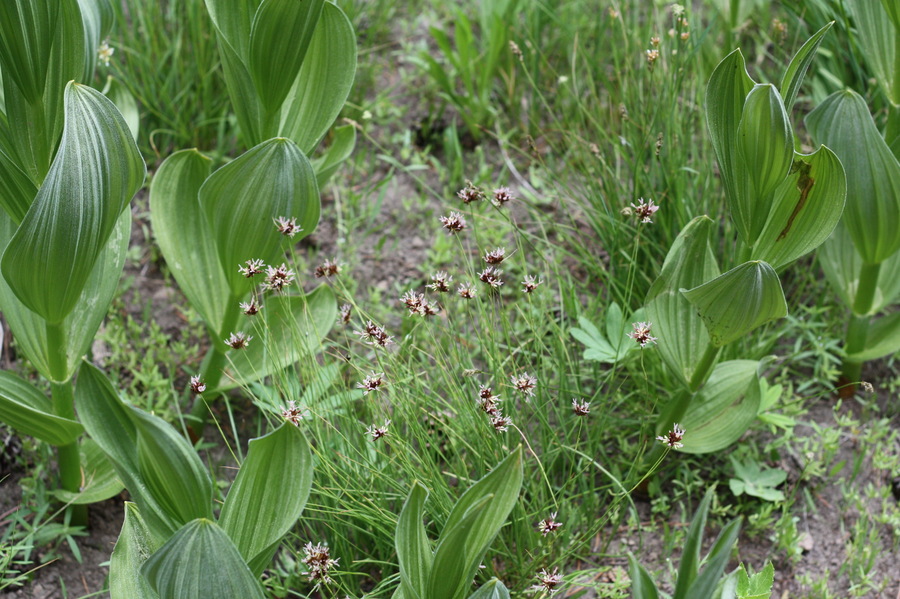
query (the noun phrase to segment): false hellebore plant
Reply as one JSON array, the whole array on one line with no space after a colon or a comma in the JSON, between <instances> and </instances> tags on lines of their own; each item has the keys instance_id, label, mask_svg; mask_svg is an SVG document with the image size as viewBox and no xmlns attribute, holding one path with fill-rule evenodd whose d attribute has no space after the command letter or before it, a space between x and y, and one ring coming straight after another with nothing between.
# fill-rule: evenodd
<instances>
[{"instance_id":1,"label":"false hellebore plant","mask_svg":"<svg viewBox=\"0 0 900 599\"><path fill-rule=\"evenodd\" d=\"M212 343L194 388L204 385L210 398L220 391L258 379L294 363L305 352L314 351L337 317L335 297L325 285L305 295L285 293L295 274L283 263L286 250L317 227L320 209L319 188L350 153L356 141L353 127L339 127L327 152L312 162L306 157L320 144L346 100L357 68L355 34L347 17L337 6L324 0L205 0L216 30L228 90L243 140L253 148L211 174L212 161L193 149L174 153L160 167L150 188L151 219L159 246L181 290L206 323ZM196 401L193 412L196 433L208 412L204 401ZM269 296L263 298L259 281L266 276Z\"/></svg>"},{"instance_id":2,"label":"false hellebore plant","mask_svg":"<svg viewBox=\"0 0 900 599\"><path fill-rule=\"evenodd\" d=\"M715 68L707 87L707 120L726 193L726 199L738 237L737 242L740 264L722 275L708 239L715 223L705 215L694 219L682 230L666 257L660 276L651 287L645 302L646 316L653 324L661 357L685 386L663 410L657 428L664 431L677 421L687 431L682 452L703 453L718 450L737 440L755 419L761 405L760 375L767 360L733 360L718 362L720 349L765 323L785 316L788 311L777 272L820 245L832 233L842 214L847 186L843 168L835 153L823 146L808 156L796 152L789 114L812 56L831 23L805 43L791 61L779 86L755 83L747 73L740 49L731 53Z\"/></svg>"},{"instance_id":3,"label":"false hellebore plant","mask_svg":"<svg viewBox=\"0 0 900 599\"><path fill-rule=\"evenodd\" d=\"M891 1L861 0L850 5L860 31L860 39L875 46L867 57L890 104L886 130L883 136L878 130L862 97L850 90L835 92L806 117L806 124L814 139L833 148L845 167L847 175L847 205L841 223L819 252L820 261L827 278L842 300L852 311L845 342L845 355L842 372L842 394L851 395L860 379L863 362L892 354L900 350L900 311L872 321L873 316L895 302L900 292L900 161L900 54L900 4Z\"/></svg>"},{"instance_id":4,"label":"false hellebore plant","mask_svg":"<svg viewBox=\"0 0 900 599\"><path fill-rule=\"evenodd\" d=\"M123 268L131 228L129 202L144 181L145 167L128 125L112 101L98 91L73 81L92 81L101 39L108 27L108 4L83 0L11 0L0 4L0 68L3 78L3 111L0 127L0 308L15 338L18 349L51 384L52 399L25 380L9 372L0 372L0 418L18 431L58 447L58 464L62 488L57 494L63 500L82 505L114 495L122 488L102 474L110 469L96 446L87 440L77 443L84 427L74 418L73 377L107 310ZM85 524L86 512L83 507L73 510L73 523Z\"/></svg>"}]
</instances>

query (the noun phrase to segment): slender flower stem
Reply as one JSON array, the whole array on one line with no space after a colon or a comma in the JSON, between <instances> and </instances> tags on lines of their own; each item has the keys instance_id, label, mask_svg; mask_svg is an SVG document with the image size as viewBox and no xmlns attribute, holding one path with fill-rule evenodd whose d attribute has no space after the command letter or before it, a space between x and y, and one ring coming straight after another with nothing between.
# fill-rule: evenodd
<instances>
[{"instance_id":1,"label":"slender flower stem","mask_svg":"<svg viewBox=\"0 0 900 599\"><path fill-rule=\"evenodd\" d=\"M64 490L76 493L81 492L82 478L79 445L77 441L67 445L58 447L58 467L61 485ZM74 420L75 418L73 385L71 381L61 383L51 383L53 411L56 416ZM88 522L87 505L70 505L69 510L71 524L77 526L86 526Z\"/></svg>"},{"instance_id":2,"label":"slender flower stem","mask_svg":"<svg viewBox=\"0 0 900 599\"><path fill-rule=\"evenodd\" d=\"M689 385L691 391L695 393L708 377L716 361L720 348L716 347L709 343L694 372Z\"/></svg>"},{"instance_id":3,"label":"slender flower stem","mask_svg":"<svg viewBox=\"0 0 900 599\"><path fill-rule=\"evenodd\" d=\"M881 264L871 264L865 263L861 269L856 294L852 308L853 312L848 328L845 343L845 353L849 355L865 350L868 331L871 317L867 314L872 310ZM856 388L855 383L860 381L862 369L862 362L850 360L845 357L842 366L842 381L846 386L842 387L841 394L844 397L852 396Z\"/></svg>"}]
</instances>

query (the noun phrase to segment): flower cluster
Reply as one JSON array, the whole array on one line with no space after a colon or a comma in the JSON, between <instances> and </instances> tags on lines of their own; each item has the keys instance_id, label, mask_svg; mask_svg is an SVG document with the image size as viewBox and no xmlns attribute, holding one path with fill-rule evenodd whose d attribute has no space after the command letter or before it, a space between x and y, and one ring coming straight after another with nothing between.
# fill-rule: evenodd
<instances>
[{"instance_id":1,"label":"flower cluster","mask_svg":"<svg viewBox=\"0 0 900 599\"><path fill-rule=\"evenodd\" d=\"M281 414L283 418L295 426L299 426L300 420L303 420L303 410L298 406L294 400L290 400L285 408L282 410Z\"/></svg>"},{"instance_id":2,"label":"flower cluster","mask_svg":"<svg viewBox=\"0 0 900 599\"><path fill-rule=\"evenodd\" d=\"M516 198L508 187L501 187L494 190L492 203L497 207L502 207L514 199Z\"/></svg>"},{"instance_id":3,"label":"flower cluster","mask_svg":"<svg viewBox=\"0 0 900 599\"><path fill-rule=\"evenodd\" d=\"M287 267L283 262L279 267L268 266L266 272L266 278L264 282L264 289L268 291L281 292L295 280L295 273Z\"/></svg>"},{"instance_id":4,"label":"flower cluster","mask_svg":"<svg viewBox=\"0 0 900 599\"><path fill-rule=\"evenodd\" d=\"M450 291L449 283L451 282L453 277L448 275L444 270L431 275L431 282L425 286L435 292L445 293Z\"/></svg>"},{"instance_id":5,"label":"flower cluster","mask_svg":"<svg viewBox=\"0 0 900 599\"><path fill-rule=\"evenodd\" d=\"M361 382L357 384L357 387L364 390L363 394L366 395L370 392L378 390L384 383L383 373L378 373L372 372L372 374L368 376Z\"/></svg>"},{"instance_id":6,"label":"flower cluster","mask_svg":"<svg viewBox=\"0 0 900 599\"><path fill-rule=\"evenodd\" d=\"M652 323L646 322L633 323L633 331L627 335L636 341L643 348L650 344L654 344L658 339L650 335Z\"/></svg>"},{"instance_id":7,"label":"flower cluster","mask_svg":"<svg viewBox=\"0 0 900 599\"><path fill-rule=\"evenodd\" d=\"M542 569L536 576L539 582L530 588L536 591L547 591L551 595L555 594L559 589L555 588L562 583L562 577L558 572L558 568L554 568L550 573L546 569Z\"/></svg>"},{"instance_id":8,"label":"flower cluster","mask_svg":"<svg viewBox=\"0 0 900 599\"><path fill-rule=\"evenodd\" d=\"M376 441L384 437L388 434L388 428L391 423L391 420L385 420L383 426L379 427L372 425L367 428L366 433L371 436L373 441Z\"/></svg>"},{"instance_id":9,"label":"flower cluster","mask_svg":"<svg viewBox=\"0 0 900 599\"><path fill-rule=\"evenodd\" d=\"M498 404L501 400L499 396L495 395L490 386L481 385L479 391L478 396L476 400L478 405L490 418L490 423L497 432L506 432L512 424L512 420L508 416L504 416Z\"/></svg>"},{"instance_id":10,"label":"flower cluster","mask_svg":"<svg viewBox=\"0 0 900 599\"><path fill-rule=\"evenodd\" d=\"M342 266L334 260L327 260L315 268L314 274L316 278L330 278L339 274Z\"/></svg>"},{"instance_id":11,"label":"flower cluster","mask_svg":"<svg viewBox=\"0 0 900 599\"><path fill-rule=\"evenodd\" d=\"M480 280L494 289L498 288L504 284L503 280L499 277L502 275L503 271L492 266L488 266L478 275Z\"/></svg>"},{"instance_id":12,"label":"flower cluster","mask_svg":"<svg viewBox=\"0 0 900 599\"><path fill-rule=\"evenodd\" d=\"M410 315L432 316L438 313L438 309L428 301L423 293L418 293L411 290L405 293L400 299L408 308Z\"/></svg>"},{"instance_id":13,"label":"flower cluster","mask_svg":"<svg viewBox=\"0 0 900 599\"><path fill-rule=\"evenodd\" d=\"M449 234L453 234L461 232L467 227L467 223L461 214L457 212L451 212L450 216L441 216L440 219L443 227L447 230Z\"/></svg>"},{"instance_id":14,"label":"flower cluster","mask_svg":"<svg viewBox=\"0 0 900 599\"><path fill-rule=\"evenodd\" d=\"M534 389L536 389L537 381L536 377L532 376L526 372L519 376L511 375L511 382L514 387L527 398L534 396Z\"/></svg>"},{"instance_id":15,"label":"flower cluster","mask_svg":"<svg viewBox=\"0 0 900 599\"><path fill-rule=\"evenodd\" d=\"M384 347L393 342L393 338L386 333L384 329L376 325L372 321L368 321L363 331L356 331L355 334L359 335L362 341L369 345Z\"/></svg>"},{"instance_id":16,"label":"flower cluster","mask_svg":"<svg viewBox=\"0 0 900 599\"><path fill-rule=\"evenodd\" d=\"M505 259L505 248L499 248L499 247L494 250L485 253L483 257L484 262L490 265L494 265L499 264Z\"/></svg>"},{"instance_id":17,"label":"flower cluster","mask_svg":"<svg viewBox=\"0 0 900 599\"><path fill-rule=\"evenodd\" d=\"M467 180L465 187L457 192L457 197L466 204L482 200L485 196L485 192L480 188L476 186L470 181Z\"/></svg>"},{"instance_id":18,"label":"flower cluster","mask_svg":"<svg viewBox=\"0 0 900 599\"><path fill-rule=\"evenodd\" d=\"M248 336L242 332L231 333L230 337L223 342L233 349L245 349L253 338L252 336Z\"/></svg>"},{"instance_id":19,"label":"flower cluster","mask_svg":"<svg viewBox=\"0 0 900 599\"><path fill-rule=\"evenodd\" d=\"M652 199L647 200L647 203L643 198L639 198L639 203L636 205L631 202L631 207L635 216L640 219L640 222L645 223L651 223L653 222L651 217L659 210L659 206L655 205Z\"/></svg>"},{"instance_id":20,"label":"flower cluster","mask_svg":"<svg viewBox=\"0 0 900 599\"><path fill-rule=\"evenodd\" d=\"M685 433L685 430L680 427L680 424L673 424L673 430L669 431L666 435L657 437L655 438L672 449L679 449L683 447L682 441Z\"/></svg>"},{"instance_id":21,"label":"flower cluster","mask_svg":"<svg viewBox=\"0 0 900 599\"><path fill-rule=\"evenodd\" d=\"M581 402L574 398L572 400L573 413L578 416L588 416L590 409L590 403L582 399Z\"/></svg>"},{"instance_id":22,"label":"flower cluster","mask_svg":"<svg viewBox=\"0 0 900 599\"><path fill-rule=\"evenodd\" d=\"M556 531L562 527L562 523L554 520L557 516L557 512L552 512L549 517L538 522L537 527L542 536L546 537L548 534Z\"/></svg>"},{"instance_id":23,"label":"flower cluster","mask_svg":"<svg viewBox=\"0 0 900 599\"><path fill-rule=\"evenodd\" d=\"M279 232L286 237L293 238L298 233L302 231L302 227L298 226L296 218L278 217L274 221Z\"/></svg>"},{"instance_id":24,"label":"flower cluster","mask_svg":"<svg viewBox=\"0 0 900 599\"><path fill-rule=\"evenodd\" d=\"M206 385L201 379L199 375L191 376L190 383L190 388L192 393L196 395L202 394L206 389Z\"/></svg>"},{"instance_id":25,"label":"flower cluster","mask_svg":"<svg viewBox=\"0 0 900 599\"><path fill-rule=\"evenodd\" d=\"M543 279L538 279L531 275L525 275L523 282L522 280L523 290L524 293L529 294L535 290L539 285L543 283Z\"/></svg>"},{"instance_id":26,"label":"flower cluster","mask_svg":"<svg viewBox=\"0 0 900 599\"><path fill-rule=\"evenodd\" d=\"M315 582L317 585L322 584L327 584L332 582L329 572L332 568L338 565L338 559L332 559L330 555L330 550L327 545L319 544L314 546L309 541L304 548L305 557L301 562L306 565L308 569L306 573L309 582Z\"/></svg>"}]
</instances>

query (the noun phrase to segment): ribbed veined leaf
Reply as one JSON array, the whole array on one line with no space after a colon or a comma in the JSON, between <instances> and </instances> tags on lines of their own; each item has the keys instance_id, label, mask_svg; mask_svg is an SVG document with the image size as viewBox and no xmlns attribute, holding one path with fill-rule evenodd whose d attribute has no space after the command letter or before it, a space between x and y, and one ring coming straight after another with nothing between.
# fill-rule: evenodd
<instances>
[{"instance_id":1,"label":"ribbed veined leaf","mask_svg":"<svg viewBox=\"0 0 900 599\"><path fill-rule=\"evenodd\" d=\"M721 347L745 335L763 324L787 315L787 306L778 276L770 265L761 261L749 261L710 281L692 289L681 291L697 312L706 325L712 346Z\"/></svg>"},{"instance_id":2,"label":"ribbed veined leaf","mask_svg":"<svg viewBox=\"0 0 900 599\"><path fill-rule=\"evenodd\" d=\"M686 593L696 578L700 565L700 551L709 507L714 491L711 487L704 496L693 517L685 538L683 551L679 566L673 599L691 599Z\"/></svg>"},{"instance_id":3,"label":"ribbed veined leaf","mask_svg":"<svg viewBox=\"0 0 900 599\"><path fill-rule=\"evenodd\" d=\"M137 455L140 474L149 492L164 511L177 523L182 525L196 518L212 518L212 483L207 468L185 437L158 417L134 409L131 414L138 436Z\"/></svg>"},{"instance_id":4,"label":"ribbed veined leaf","mask_svg":"<svg viewBox=\"0 0 900 599\"><path fill-rule=\"evenodd\" d=\"M323 10L299 74L285 100L281 117L280 134L293 140L308 155L316 148L341 111L352 86L356 74L357 56L356 36L349 20L337 5L327 2Z\"/></svg>"},{"instance_id":5,"label":"ribbed veined leaf","mask_svg":"<svg viewBox=\"0 0 900 599\"><path fill-rule=\"evenodd\" d=\"M206 7L218 32L229 44L241 60L245 61L249 55L251 29L253 20L261 0L205 0Z\"/></svg>"},{"instance_id":6,"label":"ribbed veined leaf","mask_svg":"<svg viewBox=\"0 0 900 599\"><path fill-rule=\"evenodd\" d=\"M102 39L105 34L103 30L104 23L102 7L104 0L78 0L81 15L83 31L83 48L84 64L79 82L88 82L92 80L98 59L98 50Z\"/></svg>"},{"instance_id":7,"label":"ribbed veined leaf","mask_svg":"<svg viewBox=\"0 0 900 599\"><path fill-rule=\"evenodd\" d=\"M790 113L798 95L799 91L808 69L824 36L833 25L834 21L828 23L820 29L807 40L794 56L789 64L781 81L780 90L787 112Z\"/></svg>"},{"instance_id":8,"label":"ribbed veined leaf","mask_svg":"<svg viewBox=\"0 0 900 599\"><path fill-rule=\"evenodd\" d=\"M264 301L261 313L251 317L242 315L236 328L254 337L246 349L228 351L229 362L220 390L247 384L292 365L302 357L312 355L320 346L321 342L337 320L337 303L330 286L321 285L305 296L271 295Z\"/></svg>"},{"instance_id":9,"label":"ribbed veined leaf","mask_svg":"<svg viewBox=\"0 0 900 599\"><path fill-rule=\"evenodd\" d=\"M233 295L241 297L260 281L244 277L238 270L248 260L260 259L269 264L281 262L285 239L277 230L274 219L295 217L302 231L290 241L295 242L311 233L318 223L320 208L319 194L314 172L307 158L290 139L276 138L262 143L213 173L202 186L199 193L200 203L211 229L220 261Z\"/></svg>"},{"instance_id":10,"label":"ribbed veined leaf","mask_svg":"<svg viewBox=\"0 0 900 599\"><path fill-rule=\"evenodd\" d=\"M158 595L141 573L142 566L161 545L154 537L141 516L137 505L126 501L124 523L110 559L109 582L110 599L158 599Z\"/></svg>"},{"instance_id":11,"label":"ribbed veined leaf","mask_svg":"<svg viewBox=\"0 0 900 599\"><path fill-rule=\"evenodd\" d=\"M117 79L111 76L107 76L107 81L102 92L105 95L114 103L126 122L131 132L134 139L137 140L139 134L140 120L140 115L137 101L128 88Z\"/></svg>"},{"instance_id":12,"label":"ribbed veined leaf","mask_svg":"<svg viewBox=\"0 0 900 599\"><path fill-rule=\"evenodd\" d=\"M859 254L845 225L841 221L830 238L817 250L817 256L828 281L848 308L854 305L859 275L864 261ZM877 284L871 308L867 315L876 314L892 303L900 294L900 251L881 263Z\"/></svg>"},{"instance_id":13,"label":"ribbed veined leaf","mask_svg":"<svg viewBox=\"0 0 900 599\"><path fill-rule=\"evenodd\" d=\"M748 188L749 183L738 157L739 124L741 120L745 100L755 83L747 74L743 57L740 50L735 50L723 59L715 69L707 85L707 101L706 112L707 124L725 188L729 208L736 226L745 242L750 246L752 237L749 216L746 212Z\"/></svg>"},{"instance_id":14,"label":"ribbed veined leaf","mask_svg":"<svg viewBox=\"0 0 900 599\"><path fill-rule=\"evenodd\" d=\"M92 88L70 83L66 89L66 125L60 147L52 166L31 207L7 247L0 262L3 276L20 301L50 323L59 323L74 309L98 258L104 250L120 216L144 180L145 165L124 120L109 100Z\"/></svg>"},{"instance_id":15,"label":"ribbed veined leaf","mask_svg":"<svg viewBox=\"0 0 900 599\"><path fill-rule=\"evenodd\" d=\"M857 353L847 355L845 360L857 362L864 362L892 355L900 351L900 312L894 312L870 323L866 339L865 349Z\"/></svg>"},{"instance_id":16,"label":"ribbed veined leaf","mask_svg":"<svg viewBox=\"0 0 900 599\"><path fill-rule=\"evenodd\" d=\"M411 590L411 596L426 597L432 569L433 553L423 523L424 505L428 495L427 489L419 483L415 482L398 518L395 541L400 570L401 584Z\"/></svg>"},{"instance_id":17,"label":"ribbed veined leaf","mask_svg":"<svg viewBox=\"0 0 900 599\"><path fill-rule=\"evenodd\" d=\"M263 0L255 13L251 27L249 56L247 64L262 104L269 113L273 112L281 106L300 70L324 6L326 0Z\"/></svg>"},{"instance_id":18,"label":"ribbed veined leaf","mask_svg":"<svg viewBox=\"0 0 900 599\"><path fill-rule=\"evenodd\" d=\"M238 123L241 137L246 145L252 146L258 144L271 137L265 127L263 111L258 98L250 72L233 47L219 34L218 39L218 46L223 68L223 72L226 85Z\"/></svg>"},{"instance_id":19,"label":"ribbed veined leaf","mask_svg":"<svg viewBox=\"0 0 900 599\"><path fill-rule=\"evenodd\" d=\"M468 505L468 509L455 520L452 526L446 526L435 549L433 565L428 583L428 591L421 598L438 599L462 599L471 584L480 562L468 548L468 540L477 533L478 524L495 496L491 494L479 496L478 500ZM415 591L409 589L410 595Z\"/></svg>"},{"instance_id":20,"label":"ribbed veined leaf","mask_svg":"<svg viewBox=\"0 0 900 599\"><path fill-rule=\"evenodd\" d=\"M719 276L719 269L709 244L709 235L714 223L709 217L703 216L694 219L681 231L667 254L661 273L649 290L645 303L645 310L648 320L652 325L653 335L658 338L657 349L668 367L687 384L691 381L695 368L706 350L709 339L705 326L688 300L680 293L679 289L694 287Z\"/></svg>"},{"instance_id":21,"label":"ribbed veined leaf","mask_svg":"<svg viewBox=\"0 0 900 599\"><path fill-rule=\"evenodd\" d=\"M88 438L84 438L79 445L83 483L78 493L61 489L53 490L53 495L62 502L76 504L91 504L106 500L120 493L124 487L123 483L119 480L113 465L96 442Z\"/></svg>"},{"instance_id":22,"label":"ribbed veined leaf","mask_svg":"<svg viewBox=\"0 0 900 599\"><path fill-rule=\"evenodd\" d=\"M864 52L867 67L871 68L890 101L895 105L900 104L894 67L896 56L897 35L890 15L885 9L885 4L896 3L896 0L854 0L846 5L854 20L858 33L856 37Z\"/></svg>"},{"instance_id":23,"label":"ribbed veined leaf","mask_svg":"<svg viewBox=\"0 0 900 599\"><path fill-rule=\"evenodd\" d=\"M57 350L48 343L46 335L46 321L23 305L0 276L0 307L17 343L17 347L46 379L61 382L68 381L79 367L82 358L87 352L115 294L116 288L123 269L131 232L131 213L127 209L122 214L102 253L98 259L75 307L62 323L67 347L64 372L57 374L51 369L50 352ZM0 212L0 251L6 246L15 229L8 217Z\"/></svg>"},{"instance_id":24,"label":"ribbed veined leaf","mask_svg":"<svg viewBox=\"0 0 900 599\"><path fill-rule=\"evenodd\" d=\"M703 570L691 586L688 592L684 595L684 599L714 599L721 579L729 560L740 531L740 519L735 519L730 522L722 529L713 546L708 553Z\"/></svg>"},{"instance_id":25,"label":"ribbed veined leaf","mask_svg":"<svg viewBox=\"0 0 900 599\"><path fill-rule=\"evenodd\" d=\"M832 151L822 145L815 153L808 155L795 154L794 162L790 172L775 192L773 204L767 221L752 252L752 258L769 262L776 270L788 264L819 246L831 235L840 220L843 211L846 194L846 178L840 161Z\"/></svg>"},{"instance_id":26,"label":"ribbed veined leaf","mask_svg":"<svg viewBox=\"0 0 900 599\"><path fill-rule=\"evenodd\" d=\"M262 588L241 557L237 549L224 531L209 519L196 519L184 526L146 561L141 571L161 599L202 599L221 598L264 599Z\"/></svg>"},{"instance_id":27,"label":"ribbed veined leaf","mask_svg":"<svg viewBox=\"0 0 900 599\"><path fill-rule=\"evenodd\" d=\"M172 154L162 163L152 181L149 196L151 222L157 242L175 279L191 305L196 309L212 331L220 332L230 292L218 255L212 232L201 209L199 198L199 190L211 171L211 161L196 150L184 150Z\"/></svg>"},{"instance_id":28,"label":"ribbed veined leaf","mask_svg":"<svg viewBox=\"0 0 900 599\"><path fill-rule=\"evenodd\" d=\"M55 31L60 12L59 2L36 2L32 0L6 0L0 4L0 69L9 75L9 81L13 82L28 103L38 103L44 94Z\"/></svg>"},{"instance_id":29,"label":"ribbed veined leaf","mask_svg":"<svg viewBox=\"0 0 900 599\"><path fill-rule=\"evenodd\" d=\"M7 152L5 145L0 145L0 206L8 217L17 225L22 221L37 193L37 188L25 172L16 163L12 154ZM0 118L4 121L0 126L5 129L5 118L0 114Z\"/></svg>"},{"instance_id":30,"label":"ribbed veined leaf","mask_svg":"<svg viewBox=\"0 0 900 599\"><path fill-rule=\"evenodd\" d=\"M60 446L74 442L83 431L83 426L76 421L54 415L51 400L29 383L11 372L0 370L0 420L20 433L28 435L50 444Z\"/></svg>"},{"instance_id":31,"label":"ribbed veined leaf","mask_svg":"<svg viewBox=\"0 0 900 599\"><path fill-rule=\"evenodd\" d=\"M324 186L339 167L351 155L356 143L356 129L350 124L333 129L333 138L326 151L311 162L316 173L317 183L320 189Z\"/></svg>"},{"instance_id":32,"label":"ribbed veined leaf","mask_svg":"<svg viewBox=\"0 0 900 599\"><path fill-rule=\"evenodd\" d=\"M736 211L743 220L749 236L746 240L749 244L754 244L765 224L771 208L772 194L787 175L793 161L793 131L782 98L773 84L757 84L747 95L738 127L737 160L734 175L737 180L746 178L750 182L748 194L737 196L730 206L734 217Z\"/></svg>"},{"instance_id":33,"label":"ribbed veined leaf","mask_svg":"<svg viewBox=\"0 0 900 599\"><path fill-rule=\"evenodd\" d=\"M481 586L477 591L470 595L468 599L510 599L510 595L509 591L501 581L493 577L493 579Z\"/></svg>"},{"instance_id":34,"label":"ribbed veined leaf","mask_svg":"<svg viewBox=\"0 0 900 599\"><path fill-rule=\"evenodd\" d=\"M848 90L834 93L806 117L806 123L815 140L831 148L842 162L847 178L847 196L843 220L856 247L865 262L873 264L882 262L900 249L900 236L897 232L897 224L900 220L900 164L878 131L863 98L853 91Z\"/></svg>"},{"instance_id":35,"label":"ribbed veined leaf","mask_svg":"<svg viewBox=\"0 0 900 599\"><path fill-rule=\"evenodd\" d=\"M692 399L685 413L677 419L685 431L682 452L700 454L720 451L737 441L756 419L761 398L759 381L757 376L759 361L733 360L717 364L706 383Z\"/></svg>"},{"instance_id":36,"label":"ribbed veined leaf","mask_svg":"<svg viewBox=\"0 0 900 599\"><path fill-rule=\"evenodd\" d=\"M228 494L220 515L219 524L232 540L255 576L259 576L268 565L274 552L271 548L292 528L301 514L310 492L313 475L313 460L304 434L298 427L286 422L274 431L260 438L250 441L248 453Z\"/></svg>"}]
</instances>

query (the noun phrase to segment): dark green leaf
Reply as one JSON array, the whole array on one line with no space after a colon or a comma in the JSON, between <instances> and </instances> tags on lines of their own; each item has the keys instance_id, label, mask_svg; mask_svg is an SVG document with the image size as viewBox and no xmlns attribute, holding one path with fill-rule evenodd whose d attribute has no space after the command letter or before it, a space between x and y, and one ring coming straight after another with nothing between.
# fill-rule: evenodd
<instances>
[{"instance_id":1,"label":"dark green leaf","mask_svg":"<svg viewBox=\"0 0 900 599\"><path fill-rule=\"evenodd\" d=\"M431 576L433 559L432 550L423 524L424 506L428 493L424 487L416 481L407 499L400 514L397 525L395 543L398 556L402 585L420 598L426 597L428 592L428 582Z\"/></svg>"},{"instance_id":2,"label":"dark green leaf","mask_svg":"<svg viewBox=\"0 0 900 599\"><path fill-rule=\"evenodd\" d=\"M160 546L143 520L136 505L126 501L124 523L110 559L109 583L110 599L158 599L158 595L141 573L141 567Z\"/></svg>"},{"instance_id":3,"label":"dark green leaf","mask_svg":"<svg viewBox=\"0 0 900 599\"><path fill-rule=\"evenodd\" d=\"M650 575L642 565L637 560L634 555L629 553L630 574L631 582L631 590L633 599L658 599L659 595L657 588Z\"/></svg>"},{"instance_id":4,"label":"dark green leaf","mask_svg":"<svg viewBox=\"0 0 900 599\"><path fill-rule=\"evenodd\" d=\"M833 21L826 24L808 39L793 57L781 81L780 90L787 112L790 113L798 94L807 71L824 36L834 23Z\"/></svg>"},{"instance_id":5,"label":"dark green leaf","mask_svg":"<svg viewBox=\"0 0 900 599\"><path fill-rule=\"evenodd\" d=\"M76 421L53 415L52 401L28 382L9 371L0 371L0 420L23 434L29 435L52 445L62 446L74 442L83 431L83 426Z\"/></svg>"},{"instance_id":6,"label":"dark green leaf","mask_svg":"<svg viewBox=\"0 0 900 599\"><path fill-rule=\"evenodd\" d=\"M106 500L120 493L124 487L123 483L118 479L113 465L97 443L86 437L80 444L81 467L83 483L81 491L76 493L62 489L57 489L53 492L55 497L64 503L81 504L91 504Z\"/></svg>"}]
</instances>

